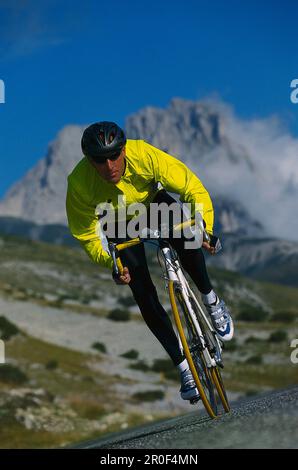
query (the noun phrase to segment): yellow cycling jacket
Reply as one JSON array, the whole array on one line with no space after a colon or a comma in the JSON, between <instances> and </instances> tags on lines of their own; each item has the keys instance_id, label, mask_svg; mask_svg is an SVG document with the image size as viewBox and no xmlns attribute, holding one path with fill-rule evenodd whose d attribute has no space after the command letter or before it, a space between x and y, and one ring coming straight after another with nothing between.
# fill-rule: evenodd
<instances>
[{"instance_id":1,"label":"yellow cycling jacket","mask_svg":"<svg viewBox=\"0 0 298 470\"><path fill-rule=\"evenodd\" d=\"M128 140L126 144L126 166L124 174L117 184L104 181L86 157L80 161L68 177L68 186L66 202L66 207L69 227L73 236L78 239L92 260L111 269L113 265L111 255L103 248L100 233L99 222L95 209L99 203L111 202L117 211L118 196L125 195L127 205L134 203L143 203L147 208L152 201L158 190L157 183L161 183L162 187L171 192L179 194L182 202L191 203L193 216L195 203L202 204L201 214L206 223L206 230L212 234L214 216L212 203L209 194L197 176L181 161L149 144L143 140Z\"/></svg>"}]
</instances>

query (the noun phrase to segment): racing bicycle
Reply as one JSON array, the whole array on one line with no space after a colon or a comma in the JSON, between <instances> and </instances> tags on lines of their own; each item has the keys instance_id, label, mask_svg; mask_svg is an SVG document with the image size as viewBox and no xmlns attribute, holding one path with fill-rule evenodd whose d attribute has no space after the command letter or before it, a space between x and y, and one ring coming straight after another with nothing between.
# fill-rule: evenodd
<instances>
[{"instance_id":1,"label":"racing bicycle","mask_svg":"<svg viewBox=\"0 0 298 470\"><path fill-rule=\"evenodd\" d=\"M199 301L185 275L176 252L168 240L162 237L161 230L155 230L153 234L151 230L149 239L148 233L143 236L130 239L120 243L113 241L108 242L109 250L113 260L113 270L115 275L121 274L123 269L119 253L123 250L139 243L148 242L156 244L158 248L158 258L163 269L163 275L168 292L171 306L173 326L177 336L181 352L186 358L200 395L189 401L192 405L201 400L207 412L211 418L216 418L220 413L220 405L227 414L231 410L220 371L224 368L222 356L223 345L215 332L209 316L204 307ZM172 230L182 230L188 226L192 231L195 227L197 239L201 245L204 239L215 246L215 253L222 249L218 237L211 236L205 231L203 226L199 227L194 218L189 220L174 226Z\"/></svg>"}]
</instances>

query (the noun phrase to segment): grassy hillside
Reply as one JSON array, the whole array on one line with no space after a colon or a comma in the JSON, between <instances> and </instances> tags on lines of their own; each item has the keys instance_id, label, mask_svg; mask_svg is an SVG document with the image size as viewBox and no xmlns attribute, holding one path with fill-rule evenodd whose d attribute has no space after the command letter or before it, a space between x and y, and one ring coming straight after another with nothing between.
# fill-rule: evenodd
<instances>
[{"instance_id":1,"label":"grassy hillside","mask_svg":"<svg viewBox=\"0 0 298 470\"><path fill-rule=\"evenodd\" d=\"M112 282L110 272L93 264L82 250L19 239L15 237L1 237L0 242L0 336L6 343L6 365L0 364L0 447L54 447L104 434L153 420L180 414L195 409L180 400L178 376L162 348L157 347L147 329L127 287L117 286ZM232 272L209 268L211 279L217 291L228 303L235 319L235 339L226 346L224 354L225 367L223 375L231 399L297 383L297 365L290 363L291 340L298 337L298 289L255 281ZM148 258L152 276L164 305L169 308L167 293L161 280L161 269L156 259L155 249L148 249ZM69 338L70 330L63 333L63 328L77 324L79 331L89 331L94 321L100 333L96 344L87 338L88 348L79 338ZM49 335L49 328L57 329L57 337ZM131 339L121 344L126 337Z\"/></svg>"},{"instance_id":2,"label":"grassy hillside","mask_svg":"<svg viewBox=\"0 0 298 470\"><path fill-rule=\"evenodd\" d=\"M112 280L110 271L94 264L80 248L76 249L68 247L36 242L15 237L0 237L0 260L2 268L0 272L0 290L23 300L29 299L62 306L70 305L74 308L81 306L90 311L96 310L99 306L105 310L111 304L128 307L134 306L134 301L128 288L115 286ZM292 311L293 315L298 314L298 289L290 287L252 280L238 273L227 271L212 267L208 267L210 277L216 289L228 302L236 316L244 309L251 307L257 308L268 313L270 319L276 313ZM168 302L167 296L161 276L162 271L157 261L155 248L146 247L152 277L158 289L162 301Z\"/></svg>"},{"instance_id":3,"label":"grassy hillside","mask_svg":"<svg viewBox=\"0 0 298 470\"><path fill-rule=\"evenodd\" d=\"M100 353L95 356L81 353L47 343L20 333L15 337L7 342L6 353L9 360L8 364L0 366L0 399L1 403L0 422L0 436L1 448L56 447L82 439L98 436L120 429L124 429L153 419L152 415L143 413L141 408L129 412L125 409L130 400L127 396L115 393L114 386L117 379L102 373L95 367L101 360ZM166 413L154 413L154 417L165 417Z\"/></svg>"}]
</instances>

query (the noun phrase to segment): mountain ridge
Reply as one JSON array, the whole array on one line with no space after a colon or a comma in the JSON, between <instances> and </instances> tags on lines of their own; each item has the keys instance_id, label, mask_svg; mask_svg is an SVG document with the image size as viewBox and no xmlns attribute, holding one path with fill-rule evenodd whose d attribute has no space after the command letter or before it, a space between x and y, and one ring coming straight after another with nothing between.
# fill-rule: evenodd
<instances>
[{"instance_id":1,"label":"mountain ridge","mask_svg":"<svg viewBox=\"0 0 298 470\"><path fill-rule=\"evenodd\" d=\"M244 121L236 118L228 105L210 100L195 101L173 98L167 108L146 107L127 117L126 126L127 138L141 138L179 158L188 165L190 169L196 173L210 194L213 201L217 200L220 210L215 215L226 233L242 233L248 236L249 225L253 226L258 235L279 237L282 226L284 238L297 239L298 223L292 216L295 206L295 200L298 195L298 172L293 165L298 147L297 141L287 135L283 135L275 122L271 119ZM84 126L68 125L63 128L49 145L47 153L24 177L13 185L0 202L0 216L11 216L41 224L61 224L66 225L65 200L67 176L82 157L80 146L80 141ZM283 159L279 158L283 151Z\"/></svg>"}]
</instances>

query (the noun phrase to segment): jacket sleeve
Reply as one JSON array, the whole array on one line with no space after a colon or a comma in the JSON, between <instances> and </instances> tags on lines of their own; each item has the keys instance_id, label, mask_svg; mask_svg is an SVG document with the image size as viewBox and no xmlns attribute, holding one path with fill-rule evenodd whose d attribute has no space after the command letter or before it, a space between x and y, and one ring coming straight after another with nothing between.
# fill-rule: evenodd
<instances>
[{"instance_id":1,"label":"jacket sleeve","mask_svg":"<svg viewBox=\"0 0 298 470\"><path fill-rule=\"evenodd\" d=\"M112 258L108 252L104 250L100 236L100 225L95 213L95 208L85 202L70 184L68 183L66 202L66 209L69 228L73 236L78 240L92 260L104 267L110 268L112 270L113 265Z\"/></svg>"},{"instance_id":2,"label":"jacket sleeve","mask_svg":"<svg viewBox=\"0 0 298 470\"><path fill-rule=\"evenodd\" d=\"M172 156L158 149L144 141L144 148L146 156L151 163L155 181L159 181L166 190L180 194L180 201L192 204L191 205L191 215L194 216L195 210L195 203L200 204L199 212L200 212L206 224L206 229L209 233L213 234L214 214L212 202L208 192L199 179L184 163Z\"/></svg>"}]
</instances>

